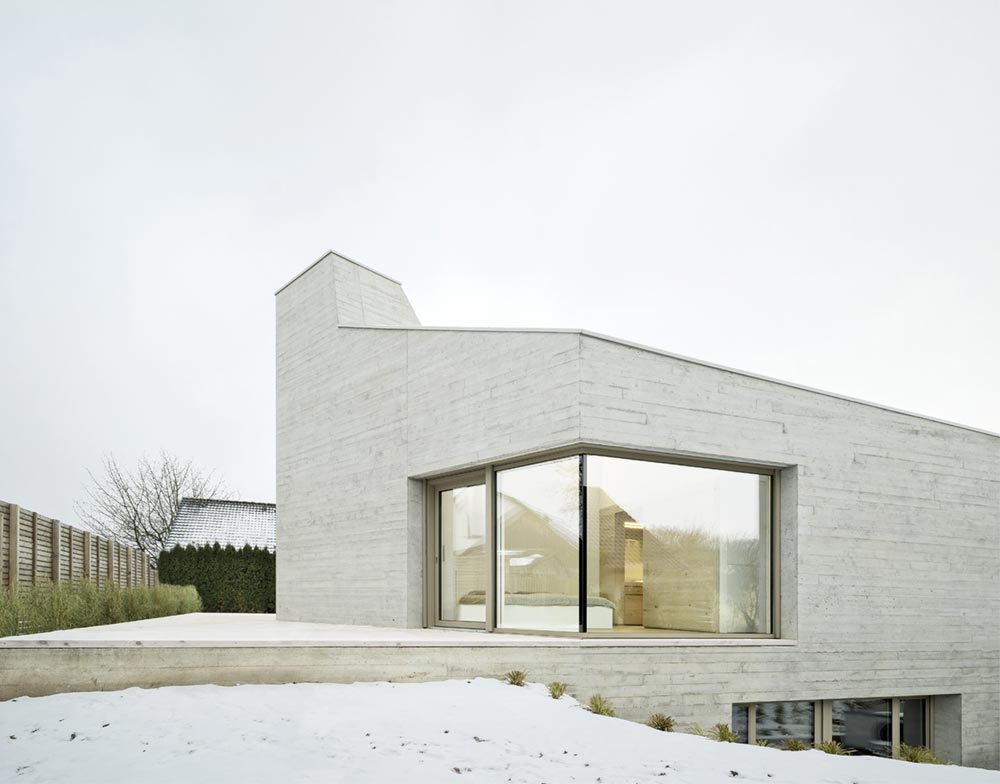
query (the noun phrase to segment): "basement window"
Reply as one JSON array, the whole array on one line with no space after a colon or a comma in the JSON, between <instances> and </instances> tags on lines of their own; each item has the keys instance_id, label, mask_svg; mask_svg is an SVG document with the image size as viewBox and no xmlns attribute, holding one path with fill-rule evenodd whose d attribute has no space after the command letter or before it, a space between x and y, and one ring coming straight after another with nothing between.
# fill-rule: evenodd
<instances>
[{"instance_id":1,"label":"basement window","mask_svg":"<svg viewBox=\"0 0 1000 784\"><path fill-rule=\"evenodd\" d=\"M732 727L739 741L746 743L762 743L779 748L800 748L834 740L855 755L898 757L901 744L930 747L931 741L929 729L932 698L927 697L771 702L734 705L732 711Z\"/></svg>"}]
</instances>

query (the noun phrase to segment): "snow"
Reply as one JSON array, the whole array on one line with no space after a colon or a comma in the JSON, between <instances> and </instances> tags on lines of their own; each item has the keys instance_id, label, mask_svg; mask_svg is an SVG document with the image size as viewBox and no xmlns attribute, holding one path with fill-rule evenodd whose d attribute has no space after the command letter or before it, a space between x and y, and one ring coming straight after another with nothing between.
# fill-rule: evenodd
<instances>
[{"instance_id":1,"label":"snow","mask_svg":"<svg viewBox=\"0 0 1000 784\"><path fill-rule=\"evenodd\" d=\"M21 698L0 704L0 782L231 782L444 782L548 782L703 784L719 782L767 782L771 784L855 784L898 783L1000 784L1000 773L969 768L934 766L871 758L834 757L817 751L796 752L716 742L680 733L662 733L635 723L591 714L570 697L552 701L541 684L517 688L491 679L414 684L372 683L170 687Z\"/></svg>"}]
</instances>

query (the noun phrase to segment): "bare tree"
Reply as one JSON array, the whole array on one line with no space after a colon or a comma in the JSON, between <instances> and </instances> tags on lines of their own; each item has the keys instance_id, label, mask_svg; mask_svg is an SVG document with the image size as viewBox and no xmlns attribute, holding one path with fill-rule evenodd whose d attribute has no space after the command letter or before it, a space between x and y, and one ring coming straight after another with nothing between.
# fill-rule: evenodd
<instances>
[{"instance_id":1,"label":"bare tree","mask_svg":"<svg viewBox=\"0 0 1000 784\"><path fill-rule=\"evenodd\" d=\"M111 453L104 457L101 477L88 470L91 481L86 500L74 504L80 519L96 533L131 545L147 553L154 561L163 549L171 524L177 513L182 497L221 497L225 486L213 473L197 469L191 461L184 461L162 450L157 458L140 457L134 470L123 468Z\"/></svg>"}]
</instances>

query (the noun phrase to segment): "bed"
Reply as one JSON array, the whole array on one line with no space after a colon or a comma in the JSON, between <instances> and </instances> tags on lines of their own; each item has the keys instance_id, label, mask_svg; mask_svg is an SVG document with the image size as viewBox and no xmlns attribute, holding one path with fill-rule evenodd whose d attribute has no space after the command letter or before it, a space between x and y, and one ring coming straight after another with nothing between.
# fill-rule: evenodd
<instances>
[{"instance_id":1,"label":"bed","mask_svg":"<svg viewBox=\"0 0 1000 784\"><path fill-rule=\"evenodd\" d=\"M504 628L557 630L562 629L573 631L579 629L579 601L577 596L561 594L539 593L509 593L504 596L501 621ZM589 629L611 629L615 604L601 596L589 596L587 600L587 625ZM459 621L484 622L486 597L484 591L471 591L459 599Z\"/></svg>"}]
</instances>

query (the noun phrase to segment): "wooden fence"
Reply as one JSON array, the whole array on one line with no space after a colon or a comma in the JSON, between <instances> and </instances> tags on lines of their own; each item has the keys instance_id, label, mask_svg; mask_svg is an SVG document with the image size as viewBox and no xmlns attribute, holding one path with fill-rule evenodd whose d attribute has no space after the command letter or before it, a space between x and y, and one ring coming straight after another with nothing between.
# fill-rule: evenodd
<instances>
[{"instance_id":1,"label":"wooden fence","mask_svg":"<svg viewBox=\"0 0 1000 784\"><path fill-rule=\"evenodd\" d=\"M126 587L157 584L157 575L146 554L133 548L76 528L12 504L0 501L0 585L13 589L43 582L70 582L90 580L100 587L113 582Z\"/></svg>"}]
</instances>

